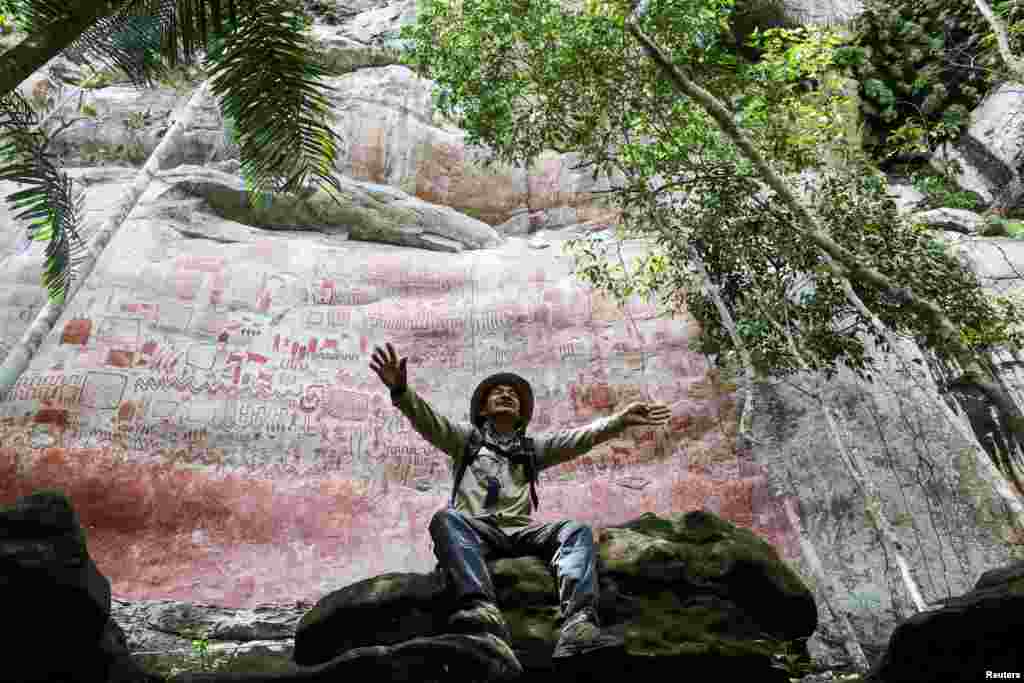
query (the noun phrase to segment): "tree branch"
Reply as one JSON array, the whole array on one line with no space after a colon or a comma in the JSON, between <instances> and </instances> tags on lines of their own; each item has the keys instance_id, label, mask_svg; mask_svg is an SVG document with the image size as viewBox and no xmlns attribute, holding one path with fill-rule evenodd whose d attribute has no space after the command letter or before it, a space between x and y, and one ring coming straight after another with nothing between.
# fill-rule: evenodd
<instances>
[{"instance_id":1,"label":"tree branch","mask_svg":"<svg viewBox=\"0 0 1024 683\"><path fill-rule=\"evenodd\" d=\"M986 376L975 355L961 340L958 331L951 321L934 302L918 297L908 287L899 287L879 271L863 263L859 255L849 251L831 239L818 220L773 169L736 124L731 115L717 99L688 78L681 70L677 68L638 26L634 17L641 15L645 6L642 2L625 22L629 32L640 41L646 53L662 70L677 90L699 103L752 163L769 186L776 191L798 220L797 228L827 255L825 266L833 275L842 278L852 277L877 288L900 305L909 307L935 326L939 342L951 351L968 371L973 371L973 381L999 410L1007 411L1008 423L1012 425L1017 438L1024 440L1024 419L1014 402L993 383L985 380Z\"/></svg>"}]
</instances>

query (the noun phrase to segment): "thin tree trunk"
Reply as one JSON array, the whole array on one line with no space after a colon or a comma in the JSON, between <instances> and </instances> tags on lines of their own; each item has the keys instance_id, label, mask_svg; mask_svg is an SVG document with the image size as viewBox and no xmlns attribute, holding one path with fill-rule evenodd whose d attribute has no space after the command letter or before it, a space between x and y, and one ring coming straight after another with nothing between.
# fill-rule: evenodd
<instances>
[{"instance_id":1,"label":"thin tree trunk","mask_svg":"<svg viewBox=\"0 0 1024 683\"><path fill-rule=\"evenodd\" d=\"M646 9L646 1L640 3L626 22L627 29L640 41L648 55L665 73L676 89L702 106L758 170L761 176L778 194L798 219L797 228L828 256L826 267L834 276L842 278L850 276L880 289L902 305L907 306L932 323L940 338L952 351L966 371L958 382L977 387L1006 418L1018 438L1024 441L1024 417L1013 401L990 379L974 354L961 341L957 330L949 319L935 303L918 297L908 288L900 288L878 271L861 263L857 255L847 250L830 238L818 220L771 167L736 124L731 115L719 100L684 75L640 29L635 21ZM996 489L1008 501L1015 496L1003 481Z\"/></svg>"},{"instance_id":2,"label":"thin tree trunk","mask_svg":"<svg viewBox=\"0 0 1024 683\"><path fill-rule=\"evenodd\" d=\"M166 133L132 183L125 191L111 215L92 238L87 246L88 254L70 287L63 304L57 304L52 301L47 302L17 344L11 350L0 366L0 398L10 391L29 365L46 337L53 329L62 314L92 272L104 250L114 237L151 183L165 158L179 144L184 130L190 126L209 90L210 80L205 80L195 91L181 115Z\"/></svg>"},{"instance_id":3,"label":"thin tree trunk","mask_svg":"<svg viewBox=\"0 0 1024 683\"><path fill-rule=\"evenodd\" d=\"M995 16L990 6L983 0L975 0L976 6L988 22L995 35L1000 54L1008 68L1019 81L1024 83L1024 60L1017 59L1010 51L1009 44L1005 28Z\"/></svg>"},{"instance_id":4,"label":"thin tree trunk","mask_svg":"<svg viewBox=\"0 0 1024 683\"><path fill-rule=\"evenodd\" d=\"M863 673L868 671L869 664L854 630L845 613L833 606L833 597L840 594L837 586L825 570L816 551L813 542L804 532L791 500L786 500L785 510L791 526L798 535L801 551L808 569L811 573L828 610L836 621L844 637L844 646L856 669ZM748 382L746 402L739 430L742 438L749 441L744 421L752 412L753 384L764 380L756 375L748 348L738 334L730 312L721 298L718 287L712 282L700 257L690 245L689 256L702 279L705 292L713 299L722 321L741 357ZM841 450L844 450L832 424L834 437ZM903 555L897 555L898 563ZM919 593L911 593L919 599ZM916 588L910 578L911 586ZM905 561L900 566L904 568Z\"/></svg>"},{"instance_id":5,"label":"thin tree trunk","mask_svg":"<svg viewBox=\"0 0 1024 683\"><path fill-rule=\"evenodd\" d=\"M755 371L749 351L739 336L731 313L720 296L719 288L711 279L707 272L703 261L690 243L687 247L690 261L695 265L702 280L702 287L714 303L718 312L723 325L727 330L740 356L745 375L747 392L738 432L742 442L740 446L743 450L751 440L749 433L749 417L752 413L753 401L753 388L755 383L763 381Z\"/></svg>"},{"instance_id":6,"label":"thin tree trunk","mask_svg":"<svg viewBox=\"0 0 1024 683\"><path fill-rule=\"evenodd\" d=\"M67 19L47 27L46 31L38 31L24 39L17 45L0 56L0 63L4 66L0 71L0 97L9 94L23 81L52 59L61 53L100 19L111 14L110 10L102 3L91 0L65 0L64 5L69 13Z\"/></svg>"}]
</instances>

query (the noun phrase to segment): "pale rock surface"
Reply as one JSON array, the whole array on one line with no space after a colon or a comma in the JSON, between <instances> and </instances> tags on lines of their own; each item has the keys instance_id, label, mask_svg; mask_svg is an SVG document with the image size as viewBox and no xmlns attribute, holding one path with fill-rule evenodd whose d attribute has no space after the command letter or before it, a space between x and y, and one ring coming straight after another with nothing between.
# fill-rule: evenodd
<instances>
[{"instance_id":1,"label":"pale rock surface","mask_svg":"<svg viewBox=\"0 0 1024 683\"><path fill-rule=\"evenodd\" d=\"M948 160L956 160L962 165L961 173L954 175L959 187L978 193L983 201L999 208L1015 207L1024 195L1024 182L1020 170L1024 154L1024 137L1021 133L1021 121L1024 116L1024 89L1020 83L1004 82L985 97L972 113L967 131L956 144L944 143L928 161L935 170L942 171Z\"/></svg>"},{"instance_id":2,"label":"pale rock surface","mask_svg":"<svg viewBox=\"0 0 1024 683\"><path fill-rule=\"evenodd\" d=\"M943 208L917 212L911 214L910 218L933 229L956 232L968 235L978 235L982 230L985 224L983 217L974 212L965 209Z\"/></svg>"}]
</instances>

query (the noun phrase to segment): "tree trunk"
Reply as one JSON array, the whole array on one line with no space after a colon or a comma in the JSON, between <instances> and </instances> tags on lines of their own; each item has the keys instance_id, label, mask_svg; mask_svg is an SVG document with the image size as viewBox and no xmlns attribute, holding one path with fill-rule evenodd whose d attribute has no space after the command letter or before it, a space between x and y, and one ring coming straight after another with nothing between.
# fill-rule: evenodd
<instances>
[{"instance_id":1,"label":"tree trunk","mask_svg":"<svg viewBox=\"0 0 1024 683\"><path fill-rule=\"evenodd\" d=\"M86 0L65 0L64 5L67 9L68 15L66 20L50 26L44 31L37 31L3 54L0 63L4 66L0 72L0 97L11 93L18 85L52 59L61 53L100 19L110 14L110 9L103 4Z\"/></svg>"},{"instance_id":2,"label":"tree trunk","mask_svg":"<svg viewBox=\"0 0 1024 683\"><path fill-rule=\"evenodd\" d=\"M0 398L8 394L35 356L44 339L53 329L63 312L92 272L103 251L134 209L139 199L149 186L162 162L180 141L185 129L189 127L209 89L210 80L206 80L196 89L181 115L166 133L132 183L126 190L112 214L88 243L88 254L70 287L63 304L56 304L52 301L47 302L27 330L20 341L11 350L0 366Z\"/></svg>"},{"instance_id":3,"label":"tree trunk","mask_svg":"<svg viewBox=\"0 0 1024 683\"><path fill-rule=\"evenodd\" d=\"M1018 438L1024 440L1024 418L1014 402L990 379L974 354L961 341L957 330L947 316L933 302L919 298L908 288L898 288L880 272L861 263L857 255L845 249L829 237L818 220L775 172L736 124L729 112L719 100L685 76L637 26L637 17L646 9L643 1L626 21L627 28L641 43L648 55L665 73L676 89L702 106L758 170L766 183L775 190L798 219L797 229L830 257L826 259L826 268L835 276L841 278L849 276L880 289L902 305L908 306L933 324L941 341L951 348L958 361L967 370L960 381L978 388L1004 416ZM1003 485L997 487L1000 495L1014 497L1000 474ZM1009 505L1020 508L1022 502L1006 500ZM990 469L994 467L986 453L984 459Z\"/></svg>"},{"instance_id":4,"label":"tree trunk","mask_svg":"<svg viewBox=\"0 0 1024 683\"><path fill-rule=\"evenodd\" d=\"M1017 59L1010 51L1007 35L1005 28L995 16L990 6L983 0L975 0L975 4L987 21L995 34L999 52L1007 67L1018 81L1024 83L1024 60Z\"/></svg>"}]
</instances>

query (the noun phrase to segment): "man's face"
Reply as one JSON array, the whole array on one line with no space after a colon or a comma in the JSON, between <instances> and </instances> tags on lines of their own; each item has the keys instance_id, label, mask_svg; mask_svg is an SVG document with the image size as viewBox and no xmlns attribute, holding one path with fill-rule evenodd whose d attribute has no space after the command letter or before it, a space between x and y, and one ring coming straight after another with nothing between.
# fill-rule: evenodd
<instances>
[{"instance_id":1,"label":"man's face","mask_svg":"<svg viewBox=\"0 0 1024 683\"><path fill-rule=\"evenodd\" d=\"M520 404L519 397L513 387L506 385L496 385L489 393L485 408L482 412L485 415L491 415L495 416L505 414L512 416L519 416Z\"/></svg>"}]
</instances>

